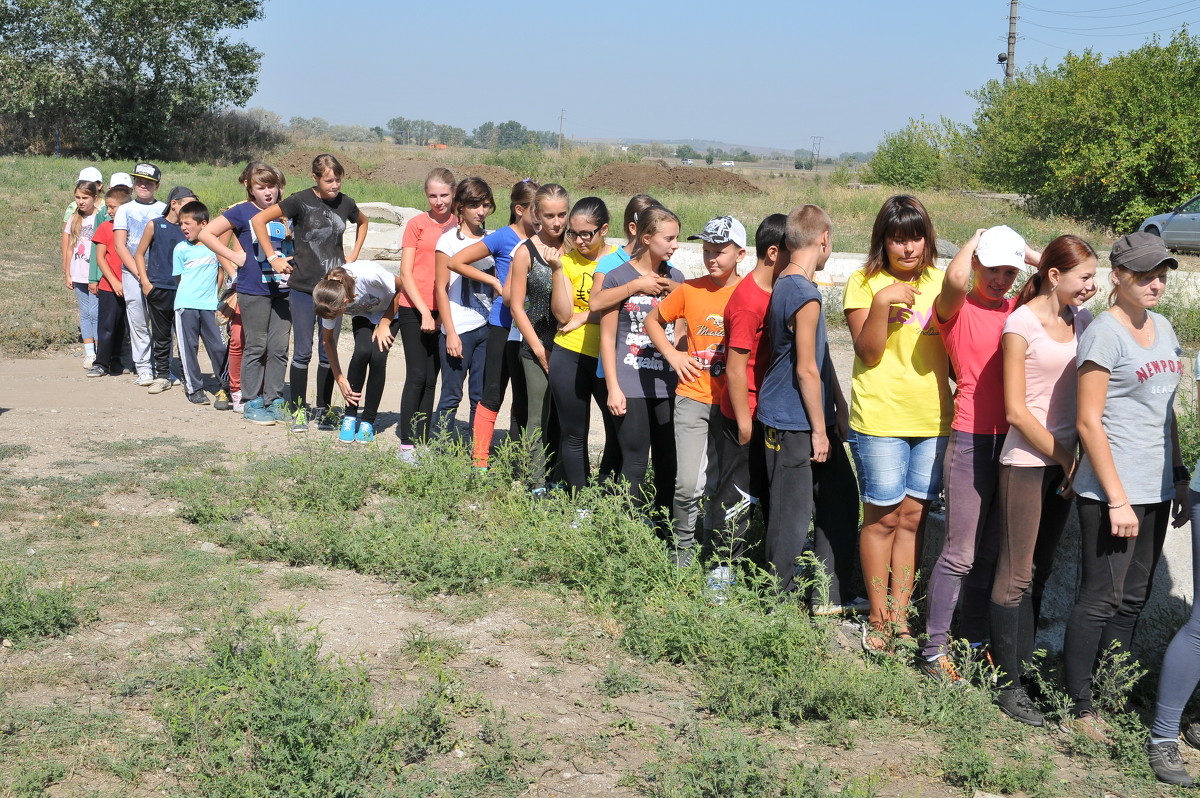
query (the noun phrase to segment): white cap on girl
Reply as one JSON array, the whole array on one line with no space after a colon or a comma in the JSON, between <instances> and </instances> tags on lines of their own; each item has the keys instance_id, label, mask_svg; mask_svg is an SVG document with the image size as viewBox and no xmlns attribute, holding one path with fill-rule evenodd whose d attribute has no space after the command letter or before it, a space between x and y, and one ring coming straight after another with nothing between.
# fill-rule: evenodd
<instances>
[{"instance_id":1,"label":"white cap on girl","mask_svg":"<svg viewBox=\"0 0 1200 798\"><path fill-rule=\"evenodd\" d=\"M95 167L85 167L80 172L76 181L103 182L103 176L99 169Z\"/></svg>"}]
</instances>

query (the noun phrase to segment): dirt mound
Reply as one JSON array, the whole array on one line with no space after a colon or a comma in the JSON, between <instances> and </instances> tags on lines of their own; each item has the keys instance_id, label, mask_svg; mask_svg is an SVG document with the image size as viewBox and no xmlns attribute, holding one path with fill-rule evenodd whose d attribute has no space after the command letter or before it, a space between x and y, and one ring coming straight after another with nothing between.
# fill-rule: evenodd
<instances>
[{"instance_id":1,"label":"dirt mound","mask_svg":"<svg viewBox=\"0 0 1200 798\"><path fill-rule=\"evenodd\" d=\"M317 150L294 150L275 160L274 165L281 168L290 182L303 182L310 178L313 159L324 152ZM345 179L359 180L367 178L367 173L357 162L344 153L332 153L345 169Z\"/></svg>"},{"instance_id":2,"label":"dirt mound","mask_svg":"<svg viewBox=\"0 0 1200 798\"><path fill-rule=\"evenodd\" d=\"M498 203L501 196L507 197L508 188L519 179L508 170L497 166L479 164L465 165L446 164L436 161L417 159L400 159L387 162L368 173L371 180L379 182L388 182L400 185L423 181L431 169L441 166L449 168L457 180L469 176L481 177L491 187Z\"/></svg>"},{"instance_id":3,"label":"dirt mound","mask_svg":"<svg viewBox=\"0 0 1200 798\"><path fill-rule=\"evenodd\" d=\"M612 162L603 166L590 175L581 183L580 188L586 191L599 191L630 195L654 188L684 191L688 193L727 192L755 194L761 193L761 189L738 175L724 170L702 167L667 167L661 161L637 163Z\"/></svg>"}]
</instances>

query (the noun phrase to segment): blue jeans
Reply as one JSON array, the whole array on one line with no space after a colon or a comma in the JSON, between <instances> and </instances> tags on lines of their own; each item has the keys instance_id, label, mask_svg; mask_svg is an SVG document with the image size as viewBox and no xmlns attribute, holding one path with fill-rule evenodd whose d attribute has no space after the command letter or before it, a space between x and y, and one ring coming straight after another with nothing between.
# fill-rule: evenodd
<instances>
[{"instance_id":1,"label":"blue jeans","mask_svg":"<svg viewBox=\"0 0 1200 798\"><path fill-rule=\"evenodd\" d=\"M82 339L86 342L95 342L97 335L98 303L98 297L89 292L87 283L74 282L73 286L76 296L80 320L80 331Z\"/></svg>"},{"instance_id":2,"label":"blue jeans","mask_svg":"<svg viewBox=\"0 0 1200 798\"><path fill-rule=\"evenodd\" d=\"M470 417L473 424L476 406L483 396L485 364L488 342L488 328L486 325L468 332L459 333L462 349L462 357L452 357L447 354L445 333L439 335L439 354L442 386L434 417L436 430L452 421L461 402L464 382L469 378L468 391L471 413Z\"/></svg>"}]
</instances>

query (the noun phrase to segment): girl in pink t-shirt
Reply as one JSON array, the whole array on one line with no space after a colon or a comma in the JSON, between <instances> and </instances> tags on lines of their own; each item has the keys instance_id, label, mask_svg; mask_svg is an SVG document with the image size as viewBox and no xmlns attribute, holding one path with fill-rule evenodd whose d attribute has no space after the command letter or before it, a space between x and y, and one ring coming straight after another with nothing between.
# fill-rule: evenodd
<instances>
[{"instance_id":1,"label":"girl in pink t-shirt","mask_svg":"<svg viewBox=\"0 0 1200 798\"><path fill-rule=\"evenodd\" d=\"M101 183L87 180L79 180L75 186L74 195L76 207L65 224L62 235L62 259L65 281L68 289L75 292L79 312L81 337L85 346L84 369L90 369L95 361L95 348L97 332L98 301L89 284L91 241L94 230Z\"/></svg>"},{"instance_id":2,"label":"girl in pink t-shirt","mask_svg":"<svg viewBox=\"0 0 1200 798\"><path fill-rule=\"evenodd\" d=\"M956 385L953 419L943 467L946 502L946 536L928 583L926 638L918 665L927 675L954 682L960 677L950 656L950 627L962 593L959 633L973 648L980 648L988 638L990 592L998 545L1000 523L997 490L1000 451L1008 428L1002 394L1001 332L1015 302L1006 296L1026 263L1037 263L1037 253L1027 248L1022 237L1006 225L977 231L949 264L935 307L935 322L954 370Z\"/></svg>"},{"instance_id":3,"label":"girl in pink t-shirt","mask_svg":"<svg viewBox=\"0 0 1200 798\"><path fill-rule=\"evenodd\" d=\"M1032 659L1040 600L1069 510L1072 479L1077 465L1076 400L1076 345L1091 316L1082 306L1094 295L1097 260L1091 245L1076 236L1066 235L1053 240L1043 252L1038 271L1024 285L1003 331L1004 401L1010 428L1002 451L999 488L1002 521L1000 550L991 595L991 652L999 673L997 704L1006 714L1028 725L1043 726L1043 714L1032 702L1022 682L1022 667Z\"/></svg>"},{"instance_id":4,"label":"girl in pink t-shirt","mask_svg":"<svg viewBox=\"0 0 1200 798\"><path fill-rule=\"evenodd\" d=\"M400 335L406 364L406 374L400 408L400 457L407 462L414 460L414 444L426 440L433 408L435 389L439 368L438 334L439 328L434 291L437 243L442 234L457 227L458 219L451 211L456 182L449 169L439 167L428 173L424 184L429 210L408 221L403 232L400 277L403 287L399 302Z\"/></svg>"}]
</instances>

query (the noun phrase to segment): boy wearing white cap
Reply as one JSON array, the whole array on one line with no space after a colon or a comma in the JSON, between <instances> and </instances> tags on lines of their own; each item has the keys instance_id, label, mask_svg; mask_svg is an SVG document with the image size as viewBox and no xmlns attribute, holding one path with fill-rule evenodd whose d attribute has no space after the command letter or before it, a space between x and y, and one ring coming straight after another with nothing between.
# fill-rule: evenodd
<instances>
[{"instance_id":1,"label":"boy wearing white cap","mask_svg":"<svg viewBox=\"0 0 1200 798\"><path fill-rule=\"evenodd\" d=\"M946 501L946 538L929 580L926 625L927 635L918 664L924 673L940 680L957 681L961 678L951 658L949 632L960 593L963 597L958 629L973 649L980 649L989 638L990 594L1001 534L998 492L1001 450L1009 427L1004 403L1001 340L1005 321L1015 308L1015 299L1008 296L1018 275L1029 265L1036 265L1040 254L1028 247L1020 235L1005 225L977 231L948 265L941 290L934 304L935 321L956 376L954 415L945 456L943 476Z\"/></svg>"},{"instance_id":2,"label":"boy wearing white cap","mask_svg":"<svg viewBox=\"0 0 1200 798\"><path fill-rule=\"evenodd\" d=\"M161 179L161 170L153 163L141 162L136 165L133 172L133 201L120 206L114 220L114 248L124 267L122 278L126 307L126 312L134 364L138 375L134 384L145 387L150 385L154 379L151 361L151 336L135 254L146 226L150 220L162 215L167 205L153 197Z\"/></svg>"}]
</instances>

